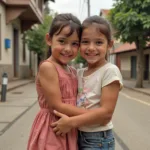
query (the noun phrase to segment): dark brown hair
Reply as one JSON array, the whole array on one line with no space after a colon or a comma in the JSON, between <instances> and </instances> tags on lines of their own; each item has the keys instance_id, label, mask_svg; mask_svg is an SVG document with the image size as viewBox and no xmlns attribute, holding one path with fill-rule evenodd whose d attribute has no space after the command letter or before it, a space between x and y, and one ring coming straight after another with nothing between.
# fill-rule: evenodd
<instances>
[{"instance_id":1,"label":"dark brown hair","mask_svg":"<svg viewBox=\"0 0 150 150\"><path fill-rule=\"evenodd\" d=\"M70 31L66 36L70 37L68 36L72 35L73 32L76 31L80 41L81 35L81 23L79 19L75 16L70 13L62 13L64 14L59 14L54 18L50 27L49 34L49 35L51 38L55 35L53 34L57 35L62 31L64 27L68 26L70 27ZM51 54L51 49L49 46L48 58Z\"/></svg>"},{"instance_id":2,"label":"dark brown hair","mask_svg":"<svg viewBox=\"0 0 150 150\"><path fill-rule=\"evenodd\" d=\"M105 35L108 41L108 45L111 40L111 28L109 22L105 19L99 16L95 15L96 16L91 16L84 20L82 24L82 30L83 30L88 27L94 23L98 25L97 27L99 31L100 32Z\"/></svg>"}]
</instances>

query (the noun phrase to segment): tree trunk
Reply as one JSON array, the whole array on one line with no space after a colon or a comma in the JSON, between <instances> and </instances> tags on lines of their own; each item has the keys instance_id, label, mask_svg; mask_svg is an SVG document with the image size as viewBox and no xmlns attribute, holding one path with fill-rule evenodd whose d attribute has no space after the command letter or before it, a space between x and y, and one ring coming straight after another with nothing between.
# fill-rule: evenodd
<instances>
[{"instance_id":1,"label":"tree trunk","mask_svg":"<svg viewBox=\"0 0 150 150\"><path fill-rule=\"evenodd\" d=\"M136 84L136 88L143 88L143 81L144 67L144 50L143 46L137 36L137 39L135 43L136 43L137 58L137 75Z\"/></svg>"}]
</instances>

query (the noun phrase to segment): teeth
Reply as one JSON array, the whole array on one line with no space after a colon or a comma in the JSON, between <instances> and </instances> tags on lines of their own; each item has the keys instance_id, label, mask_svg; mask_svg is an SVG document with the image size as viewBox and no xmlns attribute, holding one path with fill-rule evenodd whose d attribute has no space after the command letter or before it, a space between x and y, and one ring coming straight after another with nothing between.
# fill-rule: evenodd
<instances>
[{"instance_id":1,"label":"teeth","mask_svg":"<svg viewBox=\"0 0 150 150\"><path fill-rule=\"evenodd\" d=\"M71 55L60 54L65 57L70 57Z\"/></svg>"}]
</instances>

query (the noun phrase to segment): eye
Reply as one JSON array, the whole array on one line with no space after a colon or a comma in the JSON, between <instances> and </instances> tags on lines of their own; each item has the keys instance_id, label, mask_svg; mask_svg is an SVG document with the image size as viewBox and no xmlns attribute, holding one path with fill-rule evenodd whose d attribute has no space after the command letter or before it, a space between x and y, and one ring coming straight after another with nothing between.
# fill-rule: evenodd
<instances>
[{"instance_id":1,"label":"eye","mask_svg":"<svg viewBox=\"0 0 150 150\"><path fill-rule=\"evenodd\" d=\"M101 41L96 41L96 45L100 45L104 43Z\"/></svg>"},{"instance_id":2,"label":"eye","mask_svg":"<svg viewBox=\"0 0 150 150\"><path fill-rule=\"evenodd\" d=\"M65 40L60 40L62 39L58 40L60 44L65 44Z\"/></svg>"},{"instance_id":3,"label":"eye","mask_svg":"<svg viewBox=\"0 0 150 150\"><path fill-rule=\"evenodd\" d=\"M78 42L74 42L73 44L72 42L72 46L79 47L79 43Z\"/></svg>"}]
</instances>

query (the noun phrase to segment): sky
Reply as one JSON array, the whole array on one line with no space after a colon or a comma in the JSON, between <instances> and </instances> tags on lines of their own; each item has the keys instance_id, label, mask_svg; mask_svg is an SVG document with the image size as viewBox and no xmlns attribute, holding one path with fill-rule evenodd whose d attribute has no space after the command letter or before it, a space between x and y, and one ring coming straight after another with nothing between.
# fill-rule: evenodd
<instances>
[{"instance_id":1,"label":"sky","mask_svg":"<svg viewBox=\"0 0 150 150\"><path fill-rule=\"evenodd\" d=\"M62 13L69 13L67 12L74 14L76 16L82 21L88 16L87 9L87 0L55 0L55 3L51 2L50 3L50 8L54 10L55 12ZM99 15L101 9L108 9L112 8L113 2L113 0L91 0L90 3L90 13L91 11L90 15Z\"/></svg>"}]
</instances>

